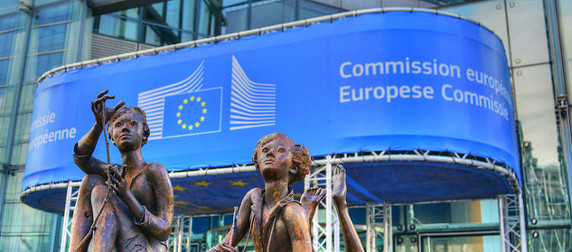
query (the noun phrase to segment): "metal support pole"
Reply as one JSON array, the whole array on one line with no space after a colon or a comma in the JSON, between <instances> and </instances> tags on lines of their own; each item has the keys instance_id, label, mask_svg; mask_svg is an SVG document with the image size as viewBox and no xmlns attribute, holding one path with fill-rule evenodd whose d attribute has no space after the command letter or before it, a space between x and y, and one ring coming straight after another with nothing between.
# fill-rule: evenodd
<instances>
[{"instance_id":1,"label":"metal support pole","mask_svg":"<svg viewBox=\"0 0 572 252\"><path fill-rule=\"evenodd\" d=\"M392 222L392 212L391 205L387 204L384 204L383 209L384 207L384 214L383 218L384 230L383 236L384 240L384 251L386 252L393 251L393 243Z\"/></svg>"},{"instance_id":2,"label":"metal support pole","mask_svg":"<svg viewBox=\"0 0 572 252\"><path fill-rule=\"evenodd\" d=\"M501 241L501 252L527 252L527 244L524 214L524 208L521 194L513 195L501 195L499 198L499 222Z\"/></svg>"},{"instance_id":3,"label":"metal support pole","mask_svg":"<svg viewBox=\"0 0 572 252\"><path fill-rule=\"evenodd\" d=\"M73 216L73 212L75 209L75 205L78 198L79 190L73 185L71 181L67 181L67 188L65 206L62 229L60 248L60 252L67 252L68 239L71 235L71 226L72 224L71 219Z\"/></svg>"},{"instance_id":4,"label":"metal support pole","mask_svg":"<svg viewBox=\"0 0 572 252\"><path fill-rule=\"evenodd\" d=\"M520 230L521 238L520 236L522 250L523 252L527 252L528 250L527 238L526 225L527 221L526 223L524 204L522 195L522 191L516 195L519 202L519 212Z\"/></svg>"},{"instance_id":5,"label":"metal support pole","mask_svg":"<svg viewBox=\"0 0 572 252\"><path fill-rule=\"evenodd\" d=\"M367 238L366 251L369 252L373 252L377 251L377 243L378 239L383 239L384 243L384 251L392 251L392 234L391 211L391 205L387 204L367 204L366 207L366 240Z\"/></svg>"},{"instance_id":6,"label":"metal support pole","mask_svg":"<svg viewBox=\"0 0 572 252\"><path fill-rule=\"evenodd\" d=\"M332 190L332 170L333 158L330 156L326 156L326 165L315 168L306 178L304 182L305 189L312 187L319 187L326 190L326 197L318 206L314 216L312 229L313 245L315 251L340 251L340 229L337 215L333 207ZM325 217L325 223L319 223L320 217L321 216Z\"/></svg>"}]
</instances>

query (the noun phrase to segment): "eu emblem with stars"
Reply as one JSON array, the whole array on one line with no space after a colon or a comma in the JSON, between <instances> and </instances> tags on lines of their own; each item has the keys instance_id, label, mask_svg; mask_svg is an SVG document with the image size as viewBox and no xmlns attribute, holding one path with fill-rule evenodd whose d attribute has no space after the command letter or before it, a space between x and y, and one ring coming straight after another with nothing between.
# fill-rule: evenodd
<instances>
[{"instance_id":1,"label":"eu emblem with stars","mask_svg":"<svg viewBox=\"0 0 572 252\"><path fill-rule=\"evenodd\" d=\"M163 126L163 138L220 132L221 124L222 88L214 88L170 96L165 97L165 106Z\"/></svg>"}]
</instances>

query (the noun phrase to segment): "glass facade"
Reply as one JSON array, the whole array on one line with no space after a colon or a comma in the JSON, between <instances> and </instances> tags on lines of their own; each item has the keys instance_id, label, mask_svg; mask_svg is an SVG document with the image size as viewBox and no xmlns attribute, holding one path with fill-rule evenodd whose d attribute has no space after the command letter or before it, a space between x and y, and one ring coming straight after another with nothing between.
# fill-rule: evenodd
<instances>
[{"instance_id":1,"label":"glass facade","mask_svg":"<svg viewBox=\"0 0 572 252\"><path fill-rule=\"evenodd\" d=\"M91 58L93 36L98 35L116 39L122 43L138 43L150 46L161 46L247 30L276 24L359 9L385 7L426 7L461 15L479 22L494 31L504 42L511 71L516 103L520 144L529 251L571 251L572 243L569 183L571 176L572 150L569 111L565 111L564 116L555 117L555 106L563 102L568 105L567 95L572 86L572 0L501 0L479 1L455 0L178 0L171 0L97 16L93 16L85 1L73 0L38 0L32 1L0 0L0 129L0 203L0 251L59 251L62 217L31 208L20 202L21 181L25 164L36 78L51 68ZM394 251L500 251L498 200L485 200L401 206L393 206ZM220 234L231 223L230 216L194 218L193 222L193 251L205 251L220 238ZM354 208L350 213L365 245L365 208Z\"/></svg>"}]
</instances>

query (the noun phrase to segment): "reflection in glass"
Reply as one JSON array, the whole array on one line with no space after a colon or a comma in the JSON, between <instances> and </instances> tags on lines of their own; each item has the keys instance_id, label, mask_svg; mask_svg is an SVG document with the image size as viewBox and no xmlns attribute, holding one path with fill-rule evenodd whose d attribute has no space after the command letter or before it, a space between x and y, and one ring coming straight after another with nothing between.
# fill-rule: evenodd
<instances>
[{"instance_id":1,"label":"reflection in glass","mask_svg":"<svg viewBox=\"0 0 572 252\"><path fill-rule=\"evenodd\" d=\"M6 59L4 60L0 60L0 87L7 85L8 70L9 68L10 60ZM0 97L2 97L2 92L0 89ZM0 107L2 106L2 102L0 102Z\"/></svg>"},{"instance_id":2,"label":"reflection in glass","mask_svg":"<svg viewBox=\"0 0 572 252\"><path fill-rule=\"evenodd\" d=\"M488 235L484 236L464 236L442 237L424 237L422 241L423 243L423 251L440 252L447 252L451 251L460 252L492 252L501 251L500 241L500 237L497 235Z\"/></svg>"},{"instance_id":3,"label":"reflection in glass","mask_svg":"<svg viewBox=\"0 0 572 252\"><path fill-rule=\"evenodd\" d=\"M545 230L529 230L528 235L529 247L529 251L572 251L572 235L570 229L547 229Z\"/></svg>"},{"instance_id":4,"label":"reflection in glass","mask_svg":"<svg viewBox=\"0 0 572 252\"><path fill-rule=\"evenodd\" d=\"M566 65L567 87L569 95L569 102L570 100L570 93L572 93L572 1L568 0L559 0L559 4L560 10L559 9L560 19L560 28L562 39L561 43L563 44L565 56L564 54L562 58L566 59Z\"/></svg>"},{"instance_id":5,"label":"reflection in glass","mask_svg":"<svg viewBox=\"0 0 572 252\"><path fill-rule=\"evenodd\" d=\"M162 27L150 25L144 25L144 43L159 46L173 44L180 42L179 33L178 31Z\"/></svg>"},{"instance_id":6,"label":"reflection in glass","mask_svg":"<svg viewBox=\"0 0 572 252\"><path fill-rule=\"evenodd\" d=\"M61 53L53 53L41 55L38 55L36 61L37 59L36 70L35 72L36 76L31 79L35 79L40 76L44 73L51 69L61 65L62 63L62 59L63 53L59 52Z\"/></svg>"},{"instance_id":7,"label":"reflection in glass","mask_svg":"<svg viewBox=\"0 0 572 252\"><path fill-rule=\"evenodd\" d=\"M64 2L64 3L40 9L38 14L37 15L37 24L39 25L43 25L53 23L60 22L68 20L69 13L68 15L69 2Z\"/></svg>"},{"instance_id":8,"label":"reflection in glass","mask_svg":"<svg viewBox=\"0 0 572 252\"><path fill-rule=\"evenodd\" d=\"M339 8L332 6L315 3L315 2L307 0L301 0L303 1L299 1L299 18L297 19L307 19L321 16L333 14L346 11L344 10L346 9Z\"/></svg>"},{"instance_id":9,"label":"reflection in glass","mask_svg":"<svg viewBox=\"0 0 572 252\"><path fill-rule=\"evenodd\" d=\"M507 7L508 15L508 21L510 33L510 42L513 62L512 63L513 66L519 66L542 63L546 63L549 61L548 54L547 35L543 4L543 0L521 0L513 4L511 4Z\"/></svg>"},{"instance_id":10,"label":"reflection in glass","mask_svg":"<svg viewBox=\"0 0 572 252\"><path fill-rule=\"evenodd\" d=\"M238 7L227 8L223 10L223 14L226 20L225 26L223 28L223 33L226 34L240 32L248 29L248 9L246 5Z\"/></svg>"},{"instance_id":11,"label":"reflection in glass","mask_svg":"<svg viewBox=\"0 0 572 252\"><path fill-rule=\"evenodd\" d=\"M3 31L14 29L16 28L17 16L15 15L9 15L11 16L0 17L0 32ZM0 4L0 6L4 6L2 5Z\"/></svg>"},{"instance_id":12,"label":"reflection in glass","mask_svg":"<svg viewBox=\"0 0 572 252\"><path fill-rule=\"evenodd\" d=\"M38 37L37 50L34 51L37 53L64 49L65 41L65 37L67 25L65 23L60 25L56 25L37 28Z\"/></svg>"},{"instance_id":13,"label":"reflection in glass","mask_svg":"<svg viewBox=\"0 0 572 252\"><path fill-rule=\"evenodd\" d=\"M568 199L565 184L564 164L560 163L562 153L559 147L557 127L554 112L554 98L549 64L519 68L515 69L515 89L517 104L517 109L521 123L523 144L522 149L524 175L528 213L529 219L534 219L538 222L536 226L560 224L558 223L563 221L569 224L570 214L570 209L568 209Z\"/></svg>"},{"instance_id":14,"label":"reflection in glass","mask_svg":"<svg viewBox=\"0 0 572 252\"><path fill-rule=\"evenodd\" d=\"M138 24L134 21L121 18L111 15L103 15L94 21L94 32L101 34L106 35L117 37L130 40L137 40L138 34L138 29L137 31Z\"/></svg>"},{"instance_id":15,"label":"reflection in glass","mask_svg":"<svg viewBox=\"0 0 572 252\"><path fill-rule=\"evenodd\" d=\"M263 1L252 5L251 14L251 25L250 29L253 29L288 22L295 21L295 7L296 1Z\"/></svg>"},{"instance_id":16,"label":"reflection in glass","mask_svg":"<svg viewBox=\"0 0 572 252\"><path fill-rule=\"evenodd\" d=\"M12 46L13 34L12 32L10 32L6 33L0 34L0 58L9 57L11 53ZM1 80L1 75L0 78L0 83L2 83ZM2 74L0 71L0 75Z\"/></svg>"}]
</instances>

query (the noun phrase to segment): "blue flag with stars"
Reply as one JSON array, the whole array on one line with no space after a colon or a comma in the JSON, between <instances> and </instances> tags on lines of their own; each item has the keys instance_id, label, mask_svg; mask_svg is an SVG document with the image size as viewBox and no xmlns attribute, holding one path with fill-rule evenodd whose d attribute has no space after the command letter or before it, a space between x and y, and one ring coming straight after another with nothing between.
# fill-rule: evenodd
<instances>
[{"instance_id":1,"label":"blue flag with stars","mask_svg":"<svg viewBox=\"0 0 572 252\"><path fill-rule=\"evenodd\" d=\"M214 88L212 89L202 90L193 92L165 97L164 109L163 134L163 138L219 132L221 128L221 114L222 88Z\"/></svg>"}]
</instances>

